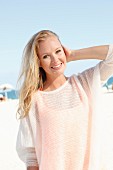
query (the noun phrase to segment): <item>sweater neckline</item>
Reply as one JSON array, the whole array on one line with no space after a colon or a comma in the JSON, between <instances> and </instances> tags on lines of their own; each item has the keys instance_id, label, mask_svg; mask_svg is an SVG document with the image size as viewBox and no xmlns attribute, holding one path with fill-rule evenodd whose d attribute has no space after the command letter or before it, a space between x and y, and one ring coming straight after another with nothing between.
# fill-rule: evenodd
<instances>
[{"instance_id":1,"label":"sweater neckline","mask_svg":"<svg viewBox=\"0 0 113 170\"><path fill-rule=\"evenodd\" d=\"M42 94L53 94L58 92L64 88L68 83L70 79L70 77L68 77L65 83L56 89L55 90L47 91L38 91Z\"/></svg>"}]
</instances>

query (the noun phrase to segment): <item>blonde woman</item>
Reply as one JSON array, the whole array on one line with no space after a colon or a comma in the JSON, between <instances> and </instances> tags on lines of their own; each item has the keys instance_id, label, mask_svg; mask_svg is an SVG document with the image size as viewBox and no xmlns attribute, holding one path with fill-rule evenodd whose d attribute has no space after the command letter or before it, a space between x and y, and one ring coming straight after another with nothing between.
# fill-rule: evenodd
<instances>
[{"instance_id":1,"label":"blonde woman","mask_svg":"<svg viewBox=\"0 0 113 170\"><path fill-rule=\"evenodd\" d=\"M113 45L107 45L97 46L76 50L69 50L64 47L56 34L48 30L42 30L34 35L27 44L24 50L23 59L20 77L21 83L18 112L20 116L20 123L16 147L18 155L22 161L26 164L27 170L100 170L104 169L107 170L108 166L112 166L106 157L102 157L104 153L102 139L103 135L103 110L102 110L100 97L101 82L105 82L113 73ZM101 60L94 68L90 68L79 74L66 77L64 73L66 67L66 63L72 61L81 60L83 59L96 59Z\"/></svg>"}]
</instances>

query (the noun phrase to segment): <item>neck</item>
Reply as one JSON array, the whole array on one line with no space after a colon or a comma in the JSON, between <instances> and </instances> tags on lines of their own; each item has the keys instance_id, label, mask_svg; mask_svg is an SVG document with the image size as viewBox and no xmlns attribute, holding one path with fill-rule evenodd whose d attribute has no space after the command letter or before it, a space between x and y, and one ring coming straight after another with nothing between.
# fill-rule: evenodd
<instances>
[{"instance_id":1,"label":"neck","mask_svg":"<svg viewBox=\"0 0 113 170\"><path fill-rule=\"evenodd\" d=\"M63 75L61 75L53 79L50 77L51 78L47 78L46 82L44 84L43 91L51 91L56 89L63 85L66 81L68 79Z\"/></svg>"}]
</instances>

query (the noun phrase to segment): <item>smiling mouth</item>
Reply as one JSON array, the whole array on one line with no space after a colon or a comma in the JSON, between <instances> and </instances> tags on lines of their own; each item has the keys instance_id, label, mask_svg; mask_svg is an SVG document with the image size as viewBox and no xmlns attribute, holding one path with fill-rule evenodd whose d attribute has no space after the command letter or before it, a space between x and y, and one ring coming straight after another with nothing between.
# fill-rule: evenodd
<instances>
[{"instance_id":1,"label":"smiling mouth","mask_svg":"<svg viewBox=\"0 0 113 170\"><path fill-rule=\"evenodd\" d=\"M51 67L52 69L57 70L61 68L62 64L61 62L60 64L59 64L55 66Z\"/></svg>"}]
</instances>

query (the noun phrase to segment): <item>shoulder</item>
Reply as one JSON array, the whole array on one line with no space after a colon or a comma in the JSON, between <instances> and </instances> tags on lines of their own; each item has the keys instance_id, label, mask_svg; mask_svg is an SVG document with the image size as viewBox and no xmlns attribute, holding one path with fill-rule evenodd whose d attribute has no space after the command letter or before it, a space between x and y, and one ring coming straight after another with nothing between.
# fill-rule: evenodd
<instances>
[{"instance_id":1,"label":"shoulder","mask_svg":"<svg viewBox=\"0 0 113 170\"><path fill-rule=\"evenodd\" d=\"M33 93L31 99L31 103L36 103L39 97L40 91L38 89L37 91Z\"/></svg>"},{"instance_id":2,"label":"shoulder","mask_svg":"<svg viewBox=\"0 0 113 170\"><path fill-rule=\"evenodd\" d=\"M74 74L70 76L70 80L71 84L75 84L77 86L82 85L80 86L84 85L82 84L80 76L76 74Z\"/></svg>"}]
</instances>

